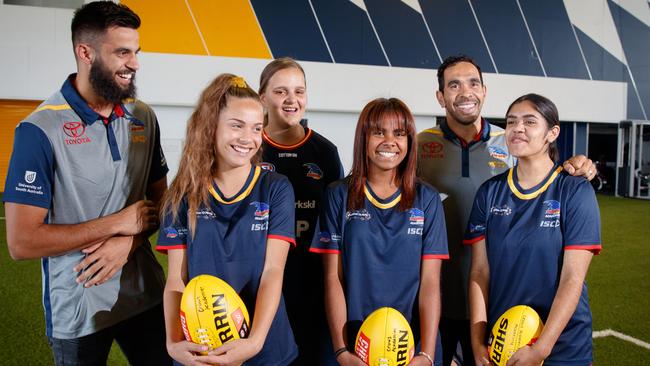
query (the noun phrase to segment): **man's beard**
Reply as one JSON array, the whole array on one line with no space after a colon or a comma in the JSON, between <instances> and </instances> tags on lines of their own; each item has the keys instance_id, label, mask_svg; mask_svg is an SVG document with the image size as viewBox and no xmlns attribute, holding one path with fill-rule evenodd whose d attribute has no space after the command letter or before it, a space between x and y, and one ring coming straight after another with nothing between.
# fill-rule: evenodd
<instances>
[{"instance_id":1,"label":"man's beard","mask_svg":"<svg viewBox=\"0 0 650 366\"><path fill-rule=\"evenodd\" d=\"M125 89L123 88L114 80L115 74L107 68L101 59L97 58L91 67L89 76L91 86L96 94L108 102L115 104L119 104L125 99L130 98L134 98L136 94L135 79L135 73L133 73L129 86Z\"/></svg>"}]
</instances>

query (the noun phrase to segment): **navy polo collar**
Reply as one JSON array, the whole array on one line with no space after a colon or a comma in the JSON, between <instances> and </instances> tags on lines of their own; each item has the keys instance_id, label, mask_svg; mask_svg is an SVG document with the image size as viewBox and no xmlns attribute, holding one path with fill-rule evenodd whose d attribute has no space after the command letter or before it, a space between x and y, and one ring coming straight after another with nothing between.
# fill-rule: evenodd
<instances>
[{"instance_id":1,"label":"navy polo collar","mask_svg":"<svg viewBox=\"0 0 650 366\"><path fill-rule=\"evenodd\" d=\"M490 125L487 120L481 117L481 124L482 122L481 130L478 136L476 136L474 140L468 142L468 143L454 133L452 129L448 125L446 119L443 119L440 124L441 129L446 139L457 142L463 146L468 144L471 145L476 142L481 141L488 141L490 137Z\"/></svg>"},{"instance_id":2,"label":"navy polo collar","mask_svg":"<svg viewBox=\"0 0 650 366\"><path fill-rule=\"evenodd\" d=\"M104 121L105 118L93 110L80 95L74 86L73 81L78 74L74 73L69 75L61 88L61 92L66 101L71 107L82 119L86 125L90 125L99 120ZM126 110L122 104L117 104L114 108L108 120L110 121L125 116Z\"/></svg>"}]
</instances>

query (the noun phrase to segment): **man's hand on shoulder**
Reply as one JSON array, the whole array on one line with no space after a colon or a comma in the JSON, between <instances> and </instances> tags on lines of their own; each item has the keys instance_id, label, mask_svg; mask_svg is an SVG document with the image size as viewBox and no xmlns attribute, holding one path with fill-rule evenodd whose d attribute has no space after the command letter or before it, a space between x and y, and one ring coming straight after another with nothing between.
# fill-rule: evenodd
<instances>
[{"instance_id":1,"label":"man's hand on shoulder","mask_svg":"<svg viewBox=\"0 0 650 366\"><path fill-rule=\"evenodd\" d=\"M591 180L596 176L597 172L597 168L595 164L591 160L584 155L577 155L570 158L563 163L563 169L568 173L573 176L582 176L589 180Z\"/></svg>"}]
</instances>

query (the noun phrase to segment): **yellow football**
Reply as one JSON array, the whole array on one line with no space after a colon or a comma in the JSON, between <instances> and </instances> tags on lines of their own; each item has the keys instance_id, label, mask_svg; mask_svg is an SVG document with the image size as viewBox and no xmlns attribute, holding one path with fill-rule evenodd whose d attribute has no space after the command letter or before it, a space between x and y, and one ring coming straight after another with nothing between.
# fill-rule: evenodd
<instances>
[{"instance_id":1,"label":"yellow football","mask_svg":"<svg viewBox=\"0 0 650 366\"><path fill-rule=\"evenodd\" d=\"M247 337L249 332L249 315L243 302L235 290L226 282L214 276L208 275L199 275L188 282L183 293L180 306L180 314L181 326L186 340L196 343L207 345L211 350L233 340Z\"/></svg>"},{"instance_id":2,"label":"yellow football","mask_svg":"<svg viewBox=\"0 0 650 366\"><path fill-rule=\"evenodd\" d=\"M498 366L504 366L513 354L520 348L535 343L540 334L544 326L539 316L535 310L528 306L522 305L517 305L507 310L495 323L490 334L488 350L491 363Z\"/></svg>"},{"instance_id":3,"label":"yellow football","mask_svg":"<svg viewBox=\"0 0 650 366\"><path fill-rule=\"evenodd\" d=\"M402 314L395 309L388 307L383 307L371 313L363 322L356 338L355 347L355 352L368 366L398 366L407 365L414 356L414 339L412 331L408 322Z\"/></svg>"}]
</instances>

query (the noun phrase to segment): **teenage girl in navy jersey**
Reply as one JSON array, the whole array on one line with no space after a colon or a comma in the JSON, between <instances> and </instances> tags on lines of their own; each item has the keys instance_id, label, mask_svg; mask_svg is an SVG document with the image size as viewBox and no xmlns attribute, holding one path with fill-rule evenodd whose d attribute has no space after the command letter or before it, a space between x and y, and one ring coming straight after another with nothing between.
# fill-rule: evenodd
<instances>
[{"instance_id":1,"label":"teenage girl in navy jersey","mask_svg":"<svg viewBox=\"0 0 650 366\"><path fill-rule=\"evenodd\" d=\"M599 211L594 192L587 180L567 174L557 162L557 150L555 143L560 131L557 109L551 101L539 95L527 94L514 101L508 109L506 117L506 137L509 152L519 160L516 166L484 183L477 193L466 233L465 243L472 245L472 259L469 289L472 344L476 363L489 365L485 336L501 314L514 305L528 305L537 311L545 324L543 331L536 342L517 351L507 365L561 365L590 365L592 361L592 320L584 281L592 256L601 249Z\"/></svg>"},{"instance_id":2,"label":"teenage girl in navy jersey","mask_svg":"<svg viewBox=\"0 0 650 366\"><path fill-rule=\"evenodd\" d=\"M262 169L255 164L259 159L259 150L262 143L263 110L259 97L242 78L229 74L221 74L205 89L189 121L179 171L164 199L162 208L163 216L157 249L168 251L169 267L164 299L168 352L178 363L196 365L274 365L288 365L298 354L290 327L281 294L284 267L290 243L294 243L294 202L292 189L286 177ZM230 284L240 295L252 317L250 334L247 338L234 340L202 356L196 352L207 351L207 346L184 341L179 318L179 302L187 280L201 274L215 275Z\"/></svg>"},{"instance_id":3,"label":"teenage girl in navy jersey","mask_svg":"<svg viewBox=\"0 0 650 366\"><path fill-rule=\"evenodd\" d=\"M363 361L354 354L355 337L363 320L372 312L380 307L389 306L401 312L410 323L421 345L421 351L411 361L411 365L432 365L436 356L438 324L440 312L440 260L448 258L447 242L442 204L438 192L431 186L416 179L416 148L414 119L407 106L397 98L372 100L362 111L356 129L352 173L345 179L331 184L327 189L320 219L319 232L312 243L311 251L323 254L327 316L336 358L340 365L364 365Z\"/></svg>"}]
</instances>

